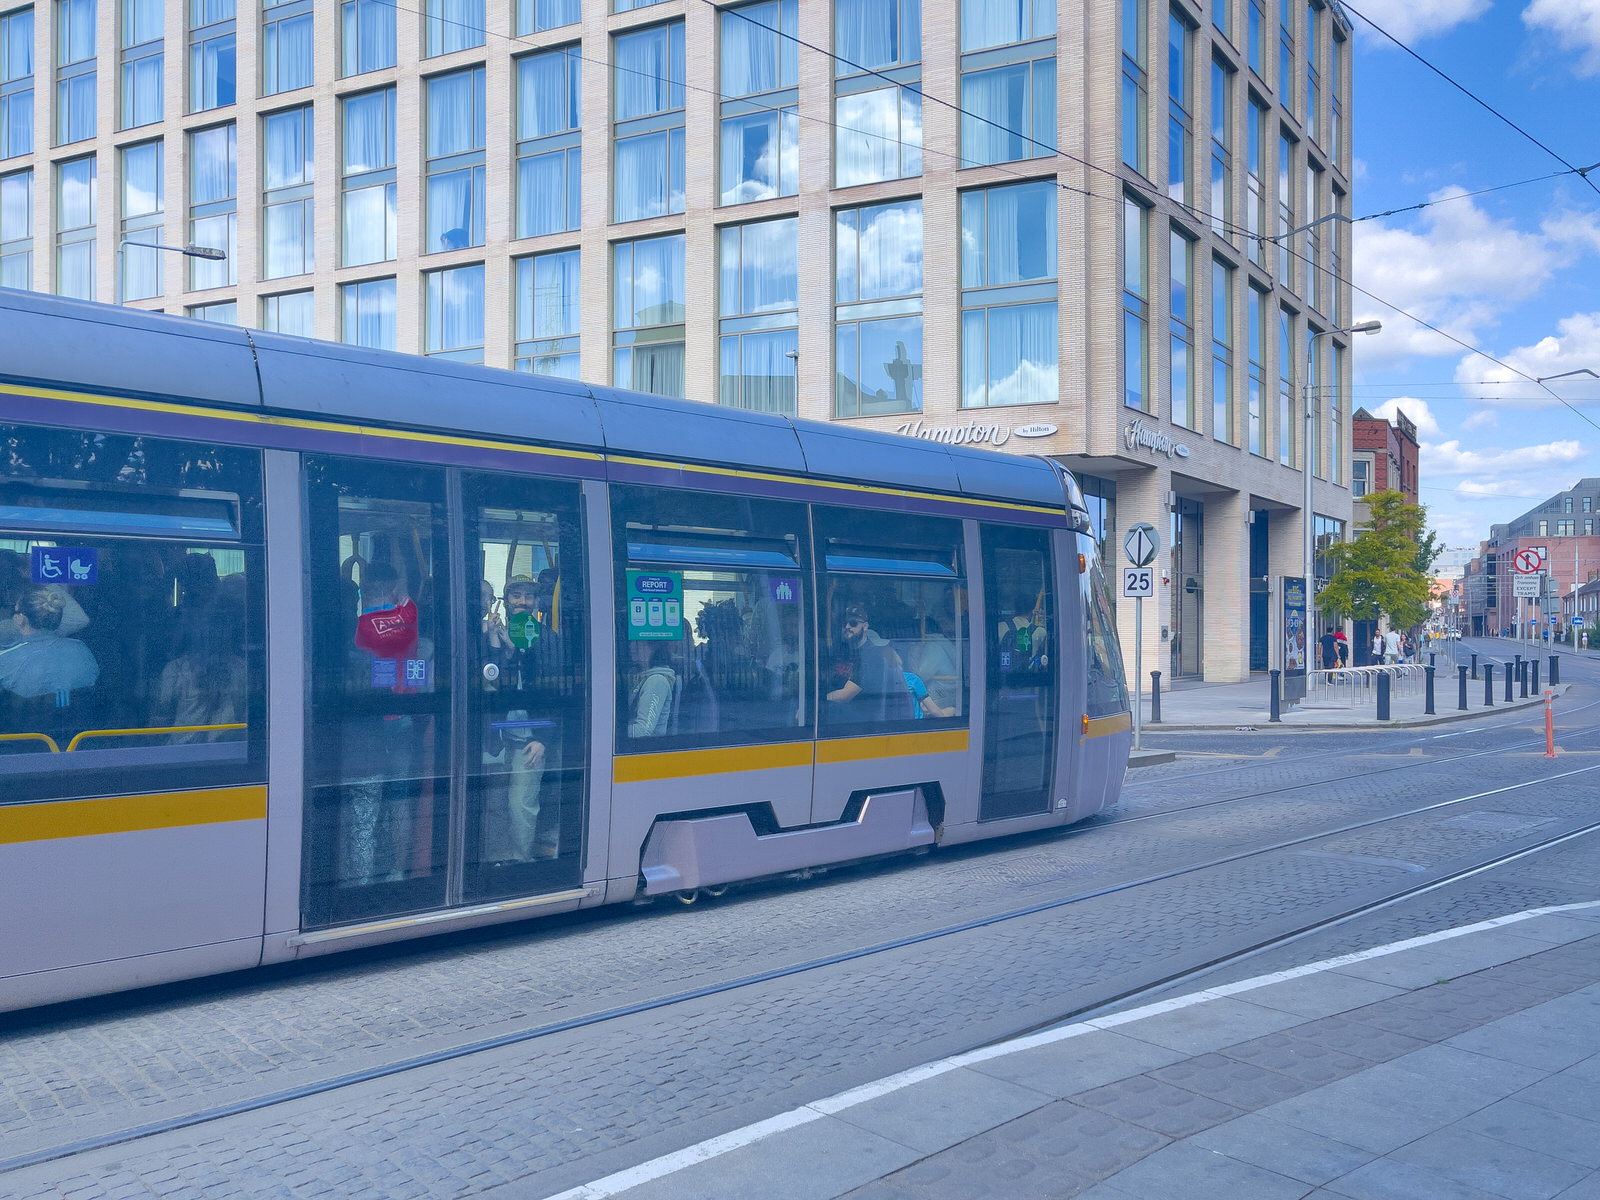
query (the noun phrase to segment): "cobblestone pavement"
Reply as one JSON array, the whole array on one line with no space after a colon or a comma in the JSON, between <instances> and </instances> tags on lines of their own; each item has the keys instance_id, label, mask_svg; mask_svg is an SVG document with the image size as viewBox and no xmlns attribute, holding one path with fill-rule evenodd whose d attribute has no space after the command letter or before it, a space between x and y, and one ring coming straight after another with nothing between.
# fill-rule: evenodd
<instances>
[{"instance_id":1,"label":"cobblestone pavement","mask_svg":"<svg viewBox=\"0 0 1600 1200\"><path fill-rule=\"evenodd\" d=\"M604 913L160 993L160 997L87 1006L0 1025L0 1160L210 1109L426 1053L1145 879L1152 882L914 945L1 1174L0 1193L25 1197L545 1195L858 1084L1046 1023L1460 866L1572 827L1600 809L1600 771L1485 796L1480 794L1600 764L1600 733L1563 732L1563 757L1548 763L1529 720L1490 720L1440 737L1396 731L1370 735L1169 735L1184 757L1133 776L1119 811L1076 830L838 873L818 882L745 888L710 908ZM1594 898L1597 861L1587 839L1504 867L1245 962L1242 974L1489 916ZM1227 856L1474 794L1481 798L1191 873L1157 877ZM1117 1114L1097 1109L1072 1117L1081 1144ZM1593 703L1593 683L1579 679L1570 707Z\"/></svg>"}]
</instances>

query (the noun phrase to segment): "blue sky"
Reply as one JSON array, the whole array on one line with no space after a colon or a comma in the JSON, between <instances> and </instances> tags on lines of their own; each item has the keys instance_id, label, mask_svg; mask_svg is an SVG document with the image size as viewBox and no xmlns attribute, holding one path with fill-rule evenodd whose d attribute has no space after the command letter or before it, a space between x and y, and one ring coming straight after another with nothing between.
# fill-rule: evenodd
<instances>
[{"instance_id":1,"label":"blue sky","mask_svg":"<svg viewBox=\"0 0 1600 1200\"><path fill-rule=\"evenodd\" d=\"M1398 406L1420 425L1422 501L1447 546L1467 546L1486 536L1491 523L1510 519L1583 476L1600 476L1599 380L1582 377L1548 384L1584 415L1462 344L1538 378L1585 367L1600 374L1600 193L1575 174L1480 195L1463 195L1563 171L1562 163L1366 26L1365 15L1576 167L1600 162L1600 0L1355 0L1353 217L1430 201L1428 208L1354 224L1354 284L1354 319L1380 318L1383 333L1356 337L1354 406L1388 416ZM1458 340L1442 338L1395 309L1421 317Z\"/></svg>"}]
</instances>

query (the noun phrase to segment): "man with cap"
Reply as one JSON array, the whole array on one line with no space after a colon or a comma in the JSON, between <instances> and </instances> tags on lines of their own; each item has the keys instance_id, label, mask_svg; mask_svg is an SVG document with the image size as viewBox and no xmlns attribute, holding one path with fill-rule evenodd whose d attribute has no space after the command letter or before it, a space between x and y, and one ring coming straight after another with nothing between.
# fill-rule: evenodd
<instances>
[{"instance_id":1,"label":"man with cap","mask_svg":"<svg viewBox=\"0 0 1600 1200\"><path fill-rule=\"evenodd\" d=\"M555 721L533 714L554 709L546 696L559 678L560 649L558 635L537 616L538 586L530 575L515 575L507 584L504 596L506 615L503 622L492 616L485 625L491 662L498 671L492 683L500 694L499 719L491 719L487 746L500 748L507 780L495 793L503 799L503 810L488 813L489 839L486 857L490 860L522 862L556 857L559 851L559 813L547 814L542 830L540 820L544 779L553 769L559 771L559 731Z\"/></svg>"}]
</instances>

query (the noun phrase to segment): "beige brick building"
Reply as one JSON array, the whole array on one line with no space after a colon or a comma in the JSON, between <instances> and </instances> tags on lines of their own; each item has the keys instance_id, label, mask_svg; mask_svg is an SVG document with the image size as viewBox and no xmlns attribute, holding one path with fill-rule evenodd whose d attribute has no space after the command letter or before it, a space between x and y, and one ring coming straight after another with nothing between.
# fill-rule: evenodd
<instances>
[{"instance_id":1,"label":"beige brick building","mask_svg":"<svg viewBox=\"0 0 1600 1200\"><path fill-rule=\"evenodd\" d=\"M1334 0L1095 0L1079 6L1028 0L765 0L744 6L673 0L616 11L602 0L0 0L0 284L588 380L1057 457L1079 473L1110 536L1143 519L1171 535L1154 613L1146 613L1145 668L1230 681L1268 665L1269 580L1302 571L1304 400L1311 398L1318 535L1339 536L1349 523L1349 382L1350 24ZM150 243L223 249L222 262L148 249Z\"/></svg>"}]
</instances>

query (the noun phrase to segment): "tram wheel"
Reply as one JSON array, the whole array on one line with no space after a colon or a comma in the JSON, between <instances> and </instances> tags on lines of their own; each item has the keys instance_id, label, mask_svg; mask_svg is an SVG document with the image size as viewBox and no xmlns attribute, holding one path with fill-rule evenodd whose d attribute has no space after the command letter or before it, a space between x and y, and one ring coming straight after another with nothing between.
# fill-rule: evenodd
<instances>
[{"instance_id":1,"label":"tram wheel","mask_svg":"<svg viewBox=\"0 0 1600 1200\"><path fill-rule=\"evenodd\" d=\"M687 907L693 905L699 898L701 893L699 889L687 889L678 891L673 893L673 897L682 905Z\"/></svg>"},{"instance_id":2,"label":"tram wheel","mask_svg":"<svg viewBox=\"0 0 1600 1200\"><path fill-rule=\"evenodd\" d=\"M722 897L728 890L727 885L722 885L717 887L708 887L703 889L704 894L708 897L714 899Z\"/></svg>"}]
</instances>

